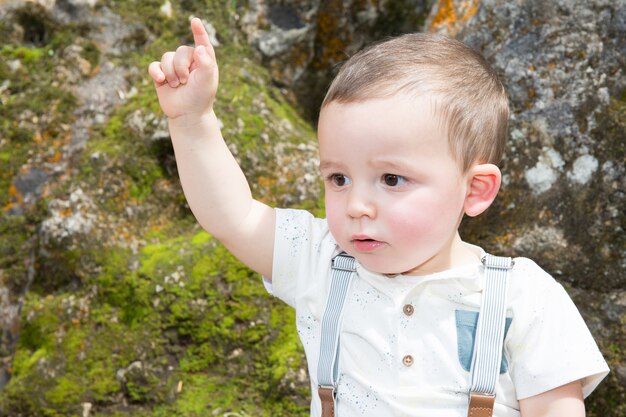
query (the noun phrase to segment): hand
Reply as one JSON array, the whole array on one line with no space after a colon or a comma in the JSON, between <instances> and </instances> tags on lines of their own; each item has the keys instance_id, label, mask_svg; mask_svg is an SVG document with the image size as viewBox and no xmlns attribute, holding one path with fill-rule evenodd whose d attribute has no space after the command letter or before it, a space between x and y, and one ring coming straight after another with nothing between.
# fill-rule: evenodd
<instances>
[{"instance_id":1,"label":"hand","mask_svg":"<svg viewBox=\"0 0 626 417\"><path fill-rule=\"evenodd\" d=\"M198 18L192 18L191 23L191 28L194 38L195 47L187 46L181 46L174 52L166 52L159 61L151 62L148 71L153 80L161 108L168 118L173 119L183 116L194 116L201 117L211 112L218 86L218 69L215 57L215 53L203 24Z\"/></svg>"}]
</instances>

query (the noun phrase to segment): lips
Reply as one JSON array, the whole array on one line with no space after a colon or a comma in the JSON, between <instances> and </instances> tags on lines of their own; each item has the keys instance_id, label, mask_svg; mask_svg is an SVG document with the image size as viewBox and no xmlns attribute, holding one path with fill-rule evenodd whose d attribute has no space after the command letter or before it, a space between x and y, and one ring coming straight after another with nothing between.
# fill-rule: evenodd
<instances>
[{"instance_id":1,"label":"lips","mask_svg":"<svg viewBox=\"0 0 626 417\"><path fill-rule=\"evenodd\" d=\"M356 251L361 252L371 252L379 248L385 244L384 242L369 238L366 236L362 236L353 236L351 242Z\"/></svg>"}]
</instances>

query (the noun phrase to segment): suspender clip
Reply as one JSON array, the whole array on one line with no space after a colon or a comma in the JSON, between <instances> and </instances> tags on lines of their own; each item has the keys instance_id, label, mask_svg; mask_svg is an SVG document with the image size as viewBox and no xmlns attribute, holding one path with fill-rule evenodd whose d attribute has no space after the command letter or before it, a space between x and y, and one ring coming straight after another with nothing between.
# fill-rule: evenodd
<instances>
[{"instance_id":1,"label":"suspender clip","mask_svg":"<svg viewBox=\"0 0 626 417\"><path fill-rule=\"evenodd\" d=\"M344 253L340 253L332 259L332 269L351 272L355 272L356 270L354 259L348 255Z\"/></svg>"},{"instance_id":2,"label":"suspender clip","mask_svg":"<svg viewBox=\"0 0 626 417\"><path fill-rule=\"evenodd\" d=\"M515 262L512 258L504 257L498 257L490 255L486 255L481 258L481 263L487 267L499 269L511 269L515 266Z\"/></svg>"}]
</instances>

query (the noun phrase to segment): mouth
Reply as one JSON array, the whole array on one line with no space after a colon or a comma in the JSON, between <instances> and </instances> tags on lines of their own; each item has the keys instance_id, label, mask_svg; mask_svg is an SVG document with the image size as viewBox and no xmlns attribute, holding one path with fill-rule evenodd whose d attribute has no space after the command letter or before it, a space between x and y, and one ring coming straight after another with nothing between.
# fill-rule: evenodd
<instances>
[{"instance_id":1,"label":"mouth","mask_svg":"<svg viewBox=\"0 0 626 417\"><path fill-rule=\"evenodd\" d=\"M379 248L385 244L384 242L380 241L364 236L353 236L353 239L351 241L352 246L359 252L371 252Z\"/></svg>"}]
</instances>

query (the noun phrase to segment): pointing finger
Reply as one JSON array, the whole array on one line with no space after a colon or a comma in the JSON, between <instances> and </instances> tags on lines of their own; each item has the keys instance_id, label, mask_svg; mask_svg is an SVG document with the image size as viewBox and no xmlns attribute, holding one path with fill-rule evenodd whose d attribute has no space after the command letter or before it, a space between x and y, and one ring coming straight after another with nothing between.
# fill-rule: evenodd
<instances>
[{"instance_id":1,"label":"pointing finger","mask_svg":"<svg viewBox=\"0 0 626 417\"><path fill-rule=\"evenodd\" d=\"M193 34L195 46L210 46L210 39L206 30L204 26L199 18L193 18L191 21L191 29Z\"/></svg>"}]
</instances>

